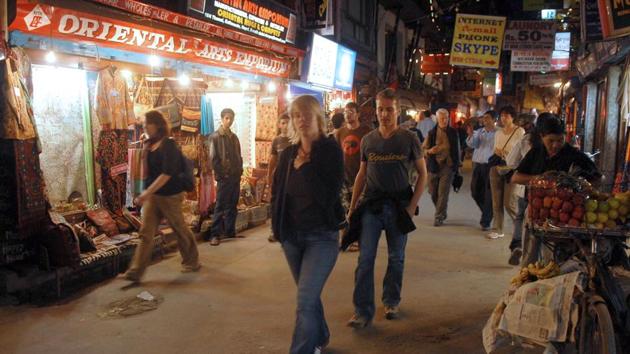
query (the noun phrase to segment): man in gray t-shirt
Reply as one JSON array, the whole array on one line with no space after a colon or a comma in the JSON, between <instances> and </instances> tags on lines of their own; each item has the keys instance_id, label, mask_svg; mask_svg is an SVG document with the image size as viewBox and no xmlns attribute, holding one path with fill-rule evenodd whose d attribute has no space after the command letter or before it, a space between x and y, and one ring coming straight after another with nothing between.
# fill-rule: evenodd
<instances>
[{"instance_id":1,"label":"man in gray t-shirt","mask_svg":"<svg viewBox=\"0 0 630 354\"><path fill-rule=\"evenodd\" d=\"M365 199L384 192L391 193L395 193L403 191L409 187L409 171L411 163L423 157L421 145L418 136L409 131L404 129L397 129L392 136L386 139L382 136L379 130L375 130L366 135L362 141L361 148L361 161L366 163L367 168L366 175L366 189L364 195Z\"/></svg>"},{"instance_id":2,"label":"man in gray t-shirt","mask_svg":"<svg viewBox=\"0 0 630 354\"><path fill-rule=\"evenodd\" d=\"M399 221L413 216L423 191L427 175L425 162L418 137L411 132L398 127L397 118L400 112L398 97L392 89L386 89L378 94L376 98L377 117L379 122L379 128L365 135L361 143L361 164L355 181L349 217L355 210L359 196L363 191L362 202L366 207L361 207L356 211L362 213L352 218L361 220L360 251L358 264L355 275L355 286L353 300L355 308L354 315L347 324L358 329L366 326L372 321L375 312L374 293L374 265L380 236L383 230L386 234L388 247L388 266L383 285L383 303L385 307L385 317L390 320L398 317L404 265L404 258L407 235L401 231ZM419 174L412 195L410 194L409 169L413 166Z\"/></svg>"}]
</instances>

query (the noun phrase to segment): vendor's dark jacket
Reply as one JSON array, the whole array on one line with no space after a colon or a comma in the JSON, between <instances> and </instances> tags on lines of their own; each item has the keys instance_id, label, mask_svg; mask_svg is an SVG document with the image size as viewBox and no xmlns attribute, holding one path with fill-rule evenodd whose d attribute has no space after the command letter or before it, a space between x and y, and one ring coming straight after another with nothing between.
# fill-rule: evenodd
<instances>
[{"instance_id":1,"label":"vendor's dark jacket","mask_svg":"<svg viewBox=\"0 0 630 354\"><path fill-rule=\"evenodd\" d=\"M334 138L328 137L323 137L313 143L311 154L312 173L307 176L310 186L314 192L315 202L324 213L326 224L321 226L327 230L338 230L345 217L340 197L344 178L343 152ZM286 148L280 155L273 179L272 194L272 227L274 234L281 242L290 238L293 232L287 225L286 194L286 185L291 167L297 155L299 145L293 144Z\"/></svg>"},{"instance_id":2,"label":"vendor's dark jacket","mask_svg":"<svg viewBox=\"0 0 630 354\"><path fill-rule=\"evenodd\" d=\"M450 155L453 162L453 170L456 171L458 170L461 164L461 155L459 134L458 134L457 130L449 126L446 128L446 132L448 139L450 147ZM439 173L440 169L435 155L428 155L427 160L427 168L428 172L433 173ZM429 142L428 148L431 148L436 145L436 141L437 129L440 129L437 124L428 134L427 138Z\"/></svg>"},{"instance_id":3,"label":"vendor's dark jacket","mask_svg":"<svg viewBox=\"0 0 630 354\"><path fill-rule=\"evenodd\" d=\"M237 136L233 132L224 130L223 128L220 128L210 136L210 158L213 172L216 180L219 181L232 177L241 177L243 170L243 162L241 152L240 142Z\"/></svg>"}]
</instances>

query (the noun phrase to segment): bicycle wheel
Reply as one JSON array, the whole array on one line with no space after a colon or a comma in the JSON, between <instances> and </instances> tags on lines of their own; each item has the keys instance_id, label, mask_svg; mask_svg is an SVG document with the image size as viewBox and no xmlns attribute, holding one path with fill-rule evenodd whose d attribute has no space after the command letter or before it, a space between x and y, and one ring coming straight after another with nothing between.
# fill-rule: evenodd
<instances>
[{"instance_id":1,"label":"bicycle wheel","mask_svg":"<svg viewBox=\"0 0 630 354\"><path fill-rule=\"evenodd\" d=\"M580 333L581 340L578 350L578 354L617 354L614 328L610 314L605 303L596 303L589 306L586 316L582 321L587 321L585 324L585 333Z\"/></svg>"}]
</instances>

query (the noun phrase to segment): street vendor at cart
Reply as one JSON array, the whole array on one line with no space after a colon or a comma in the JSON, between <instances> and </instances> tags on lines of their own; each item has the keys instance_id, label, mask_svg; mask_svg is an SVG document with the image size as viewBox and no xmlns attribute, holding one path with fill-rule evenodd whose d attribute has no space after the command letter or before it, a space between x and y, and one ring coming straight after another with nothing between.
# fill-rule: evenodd
<instances>
[{"instance_id":1,"label":"street vendor at cart","mask_svg":"<svg viewBox=\"0 0 630 354\"><path fill-rule=\"evenodd\" d=\"M596 184L601 180L602 176L594 163L587 155L565 142L565 128L563 122L553 114L543 113L538 118L535 132L531 136L531 149L523 159L517 168L510 182L524 185L528 185L532 180L537 178L542 174L549 171L559 171L566 172L575 176L584 178L590 182ZM521 264L526 266L538 260L541 250L539 241L525 230L523 237L523 253Z\"/></svg>"}]
</instances>

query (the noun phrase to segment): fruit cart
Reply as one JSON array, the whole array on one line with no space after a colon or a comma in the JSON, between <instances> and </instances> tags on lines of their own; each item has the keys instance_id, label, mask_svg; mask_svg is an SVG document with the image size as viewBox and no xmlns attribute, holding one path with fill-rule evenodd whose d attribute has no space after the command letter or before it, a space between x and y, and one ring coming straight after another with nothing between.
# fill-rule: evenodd
<instances>
[{"instance_id":1,"label":"fruit cart","mask_svg":"<svg viewBox=\"0 0 630 354\"><path fill-rule=\"evenodd\" d=\"M534 237L540 240L553 256L549 263L557 264L561 274L562 265L572 262L584 275L581 292L576 292L575 302L579 304L579 317L575 327L576 339L574 345L578 353L625 353L622 349L630 347L630 311L628 301L630 299L619 284L619 279L613 276L610 269L611 266L629 267L626 242L630 235L630 231L622 228L613 229L557 227L548 224L544 226L531 226L530 231ZM563 349L566 344L559 343L556 348Z\"/></svg>"}]
</instances>

